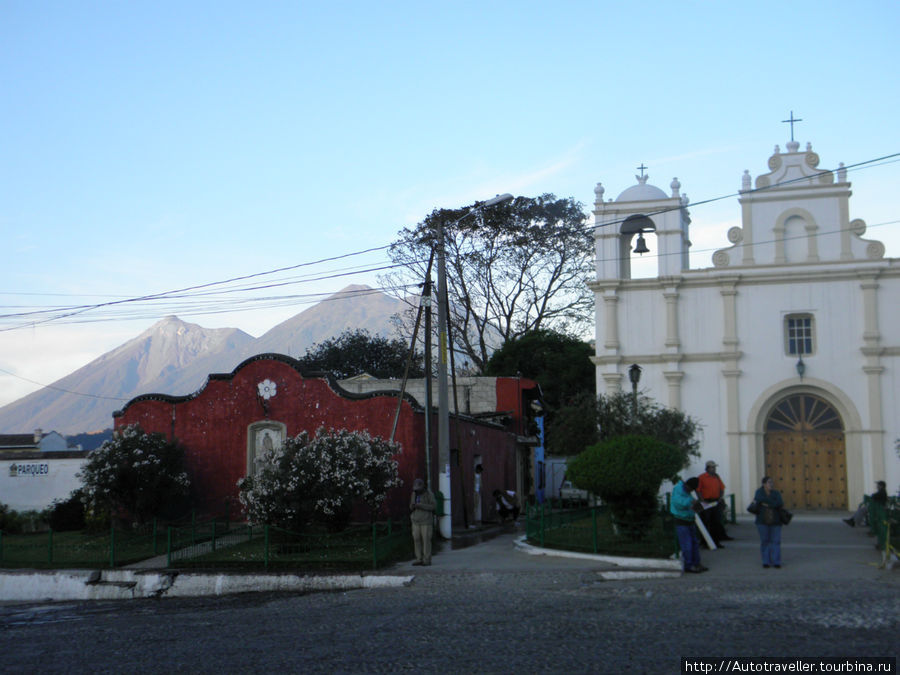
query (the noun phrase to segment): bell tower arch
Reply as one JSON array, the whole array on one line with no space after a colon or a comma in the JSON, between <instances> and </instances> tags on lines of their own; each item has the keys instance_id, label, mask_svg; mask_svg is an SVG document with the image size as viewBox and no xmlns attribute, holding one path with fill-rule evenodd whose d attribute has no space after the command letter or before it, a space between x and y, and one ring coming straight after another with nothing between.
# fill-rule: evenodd
<instances>
[{"instance_id":1,"label":"bell tower arch","mask_svg":"<svg viewBox=\"0 0 900 675\"><path fill-rule=\"evenodd\" d=\"M643 173L642 164L642 174L636 177L637 184L624 190L615 200L603 201L605 189L600 182L595 188L594 219L595 250L597 257L597 281L632 279L631 256L645 253L656 256L658 276L674 276L689 268L689 217L687 197L680 194L681 183L675 177L671 184L671 197L659 188L648 183L649 175ZM645 237L646 233L654 233L657 251L651 250Z\"/></svg>"}]
</instances>

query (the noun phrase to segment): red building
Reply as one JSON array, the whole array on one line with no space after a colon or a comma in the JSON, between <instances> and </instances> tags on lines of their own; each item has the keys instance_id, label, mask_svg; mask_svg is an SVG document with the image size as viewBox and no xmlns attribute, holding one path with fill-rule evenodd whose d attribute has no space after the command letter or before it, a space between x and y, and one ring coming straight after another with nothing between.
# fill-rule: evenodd
<instances>
[{"instance_id":1,"label":"red building","mask_svg":"<svg viewBox=\"0 0 900 675\"><path fill-rule=\"evenodd\" d=\"M211 513L221 513L226 502L237 503L237 481L251 472L263 448L305 431L312 435L321 427L367 432L388 440L400 405L395 440L402 447L397 459L403 486L392 491L385 502L386 512L394 517L406 516L408 495L414 478L425 476L425 410L408 394L400 399L397 391L378 391L359 394L348 391L327 375L304 376L297 361L281 354L262 354L244 361L231 373L210 375L204 388L187 396L148 394L134 398L113 415L115 429L136 423L146 432L160 432L186 447L188 469L200 508ZM490 496L494 489L513 489L522 495L530 469L530 447L522 420L526 401L534 397L537 389L533 381L497 378L496 411L490 414L451 416L450 429L452 451L453 526L474 523L479 506L475 486L480 487L481 512L487 521L492 514ZM437 487L436 415L431 423L432 441L431 477L433 489ZM479 480L475 477L475 465L484 467Z\"/></svg>"}]
</instances>

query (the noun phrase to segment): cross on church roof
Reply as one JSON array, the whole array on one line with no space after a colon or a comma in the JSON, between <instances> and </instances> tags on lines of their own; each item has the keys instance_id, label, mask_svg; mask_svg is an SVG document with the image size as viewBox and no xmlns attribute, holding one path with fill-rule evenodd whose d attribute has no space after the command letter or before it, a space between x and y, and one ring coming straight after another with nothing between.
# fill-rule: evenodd
<instances>
[{"instance_id":1,"label":"cross on church roof","mask_svg":"<svg viewBox=\"0 0 900 675\"><path fill-rule=\"evenodd\" d=\"M641 177L645 176L644 175L644 171L649 167L646 167L643 163L638 167L635 168L641 171Z\"/></svg>"},{"instance_id":2,"label":"cross on church roof","mask_svg":"<svg viewBox=\"0 0 900 675\"><path fill-rule=\"evenodd\" d=\"M794 122L804 121L802 119L793 117L793 110L790 113L790 118L787 120L783 120L782 123L790 123L791 127L791 141L794 141Z\"/></svg>"}]
</instances>

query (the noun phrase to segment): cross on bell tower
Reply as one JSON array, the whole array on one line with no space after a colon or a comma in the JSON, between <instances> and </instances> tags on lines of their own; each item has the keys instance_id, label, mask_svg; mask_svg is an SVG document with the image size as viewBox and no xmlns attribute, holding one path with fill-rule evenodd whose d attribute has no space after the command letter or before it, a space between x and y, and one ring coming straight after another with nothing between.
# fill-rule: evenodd
<instances>
[{"instance_id":1,"label":"cross on bell tower","mask_svg":"<svg viewBox=\"0 0 900 675\"><path fill-rule=\"evenodd\" d=\"M802 119L793 117L793 110L790 113L790 118L781 122L784 123L790 123L791 127L791 142L794 142L794 124L797 122L803 121Z\"/></svg>"}]
</instances>

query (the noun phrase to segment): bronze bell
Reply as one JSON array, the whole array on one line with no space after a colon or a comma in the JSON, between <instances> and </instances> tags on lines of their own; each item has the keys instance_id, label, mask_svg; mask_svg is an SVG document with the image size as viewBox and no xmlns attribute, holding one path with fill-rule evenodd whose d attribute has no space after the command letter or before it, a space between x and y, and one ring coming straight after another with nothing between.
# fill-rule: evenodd
<instances>
[{"instance_id":1,"label":"bronze bell","mask_svg":"<svg viewBox=\"0 0 900 675\"><path fill-rule=\"evenodd\" d=\"M633 252L641 254L649 252L649 248L648 248L641 232L639 233L635 248L634 248Z\"/></svg>"}]
</instances>

